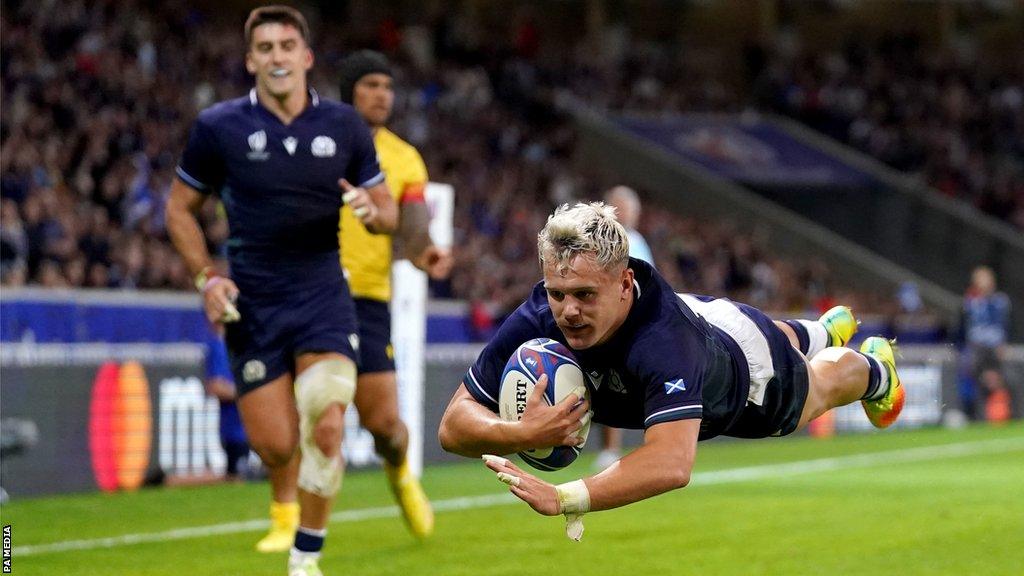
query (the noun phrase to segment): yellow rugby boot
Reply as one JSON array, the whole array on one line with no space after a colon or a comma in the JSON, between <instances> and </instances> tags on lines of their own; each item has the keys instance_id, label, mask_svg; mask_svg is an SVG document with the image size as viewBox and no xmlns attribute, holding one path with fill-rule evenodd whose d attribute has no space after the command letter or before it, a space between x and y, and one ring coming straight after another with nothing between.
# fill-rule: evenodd
<instances>
[{"instance_id":1,"label":"yellow rugby boot","mask_svg":"<svg viewBox=\"0 0 1024 576\"><path fill-rule=\"evenodd\" d=\"M846 345L857 331L859 323L856 319L849 307L841 305L832 308L825 312L818 320L825 328L829 337L828 347L841 347Z\"/></svg>"},{"instance_id":2,"label":"yellow rugby boot","mask_svg":"<svg viewBox=\"0 0 1024 576\"><path fill-rule=\"evenodd\" d=\"M270 510L271 526L269 531L256 545L257 551L264 553L287 552L292 547L299 522L300 508L298 502L283 503L271 502Z\"/></svg>"},{"instance_id":3,"label":"yellow rugby boot","mask_svg":"<svg viewBox=\"0 0 1024 576\"><path fill-rule=\"evenodd\" d=\"M416 476L410 471L407 461L396 468L385 462L384 467L392 491L399 505L408 528L417 538L424 539L432 534L434 527L434 516L432 507Z\"/></svg>"},{"instance_id":4,"label":"yellow rugby boot","mask_svg":"<svg viewBox=\"0 0 1024 576\"><path fill-rule=\"evenodd\" d=\"M901 384L895 365L895 355L893 343L883 337L868 337L860 347L860 352L879 360L888 374L889 389L883 397L876 400L862 400L862 405L868 418L876 428L886 428L895 422L903 408L905 400L905 391Z\"/></svg>"}]
</instances>

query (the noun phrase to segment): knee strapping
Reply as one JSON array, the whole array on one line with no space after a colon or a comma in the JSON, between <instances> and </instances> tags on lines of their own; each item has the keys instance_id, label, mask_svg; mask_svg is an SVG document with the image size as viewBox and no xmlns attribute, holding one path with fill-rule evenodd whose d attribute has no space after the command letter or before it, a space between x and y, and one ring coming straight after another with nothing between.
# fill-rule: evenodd
<instances>
[{"instance_id":1,"label":"knee strapping","mask_svg":"<svg viewBox=\"0 0 1024 576\"><path fill-rule=\"evenodd\" d=\"M356 385L356 369L352 361L333 359L316 362L295 379L295 392L300 424L300 448L302 452L298 482L299 487L308 492L327 498L333 496L340 489L343 466L340 457L329 457L320 450L315 441L314 432L316 424L324 410L333 403L348 404L352 402Z\"/></svg>"}]
</instances>

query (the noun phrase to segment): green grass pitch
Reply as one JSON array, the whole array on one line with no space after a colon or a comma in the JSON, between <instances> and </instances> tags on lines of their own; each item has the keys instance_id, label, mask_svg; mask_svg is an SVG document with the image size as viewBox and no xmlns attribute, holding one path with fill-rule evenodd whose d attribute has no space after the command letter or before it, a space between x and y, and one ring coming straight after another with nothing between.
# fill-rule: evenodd
<instances>
[{"instance_id":1,"label":"green grass pitch","mask_svg":"<svg viewBox=\"0 0 1024 576\"><path fill-rule=\"evenodd\" d=\"M478 462L428 468L423 483L439 507L435 537L424 543L413 541L396 515L382 473L371 470L347 475L321 565L326 575L438 575L817 574L1024 574L1024 424L997 428L980 426L958 431L935 430L897 431L820 440L803 437L754 441L716 441L701 444L691 487L624 508L586 515L584 540L578 544L565 538L562 519L538 516L524 504L502 498L503 486ZM12 524L14 574L75 575L285 575L285 555L258 555L252 547L264 528L243 521L265 519L268 489L264 483L139 491L133 494L92 494L13 501L0 509L3 524ZM566 470L542 476L559 483L589 473L590 459L583 459ZM216 526L219 534L196 535L189 528ZM128 542L125 535L138 535L156 541ZM79 541L76 549L53 549L70 541Z\"/></svg>"}]
</instances>

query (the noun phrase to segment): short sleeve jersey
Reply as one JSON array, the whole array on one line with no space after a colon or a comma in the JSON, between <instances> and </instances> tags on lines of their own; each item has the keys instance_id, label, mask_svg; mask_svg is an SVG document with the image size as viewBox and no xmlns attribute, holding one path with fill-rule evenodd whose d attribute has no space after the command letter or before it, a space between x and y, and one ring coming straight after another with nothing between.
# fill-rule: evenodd
<instances>
[{"instance_id":1,"label":"short sleeve jersey","mask_svg":"<svg viewBox=\"0 0 1024 576\"><path fill-rule=\"evenodd\" d=\"M606 343L584 350L573 350L575 357L590 379L594 421L620 428L645 429L658 423L703 417L702 388L706 386L705 377L712 372L708 350L716 336L708 324L679 302L678 297L654 269L644 262L631 258L629 262L635 274L634 302L625 322ZM534 289L530 296L502 325L465 376L462 382L476 400L497 413L501 377L507 361L519 345L533 338L547 337L569 345L553 319L542 281ZM710 384L717 387L734 383L715 382Z\"/></svg>"},{"instance_id":2,"label":"short sleeve jersey","mask_svg":"<svg viewBox=\"0 0 1024 576\"><path fill-rule=\"evenodd\" d=\"M292 258L338 251L338 214L342 204L339 179L344 178L354 185L368 187L383 181L369 129L350 105L320 99L311 89L310 104L289 124L285 124L259 102L254 88L247 97L221 102L203 111L194 123L176 173L182 181L201 192L219 194L226 209L230 230L228 249L234 271L238 254Z\"/></svg>"},{"instance_id":3,"label":"short sleeve jersey","mask_svg":"<svg viewBox=\"0 0 1024 576\"><path fill-rule=\"evenodd\" d=\"M391 296L390 278L392 258L392 236L369 233L354 214L350 207L344 206L341 213L340 237L342 262L348 274L349 282L353 296L387 302ZM388 186L398 206L424 202L424 192L428 179L426 167L419 153L415 148L382 126L376 132L373 140L379 156L380 166L386 176Z\"/></svg>"}]
</instances>

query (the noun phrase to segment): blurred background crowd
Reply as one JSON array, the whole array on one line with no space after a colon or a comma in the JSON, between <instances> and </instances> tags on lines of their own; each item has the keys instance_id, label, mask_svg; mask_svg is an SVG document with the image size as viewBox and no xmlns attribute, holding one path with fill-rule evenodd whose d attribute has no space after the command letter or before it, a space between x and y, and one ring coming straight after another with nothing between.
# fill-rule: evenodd
<instances>
[{"instance_id":1,"label":"blurred background crowd","mask_svg":"<svg viewBox=\"0 0 1024 576\"><path fill-rule=\"evenodd\" d=\"M650 113L764 111L784 114L863 151L947 195L1024 229L1024 93L1022 51L993 67L969 44L936 50L910 34L870 39L851 34L830 51L805 50L797 36L784 32L744 43L740 74L725 75L714 51L692 48L673 36L633 35L627 25L588 21L585 34L555 34L574 27L530 4L496 17L473 9L481 3L467 2L452 10L437 2L425 4L417 19L367 2L351 2L347 12L313 14L315 63L311 82L324 96L337 97L337 64L351 48L370 47L386 52L395 64L398 93L393 129L421 150L433 180L452 184L456 190L455 271L449 281L431 286L435 297L469 300L478 314L498 318L521 300L538 277L534 241L546 215L559 203L599 198L610 184L573 161L575 133L563 114L570 107ZM191 120L207 105L248 92L240 19L175 2L74 1L6 3L0 18L2 86L0 252L3 285L189 290L192 283L164 230L163 205ZM828 263L765 253L763 237L772 231L682 216L646 201L638 228L652 247L656 264L677 290L729 296L771 311L805 313L823 310L839 299L866 311L894 315L907 305L894 294L847 292L833 280ZM202 219L213 252L222 252L229 228L215 204L209 202ZM359 22L345 18L360 10Z\"/></svg>"}]
</instances>

